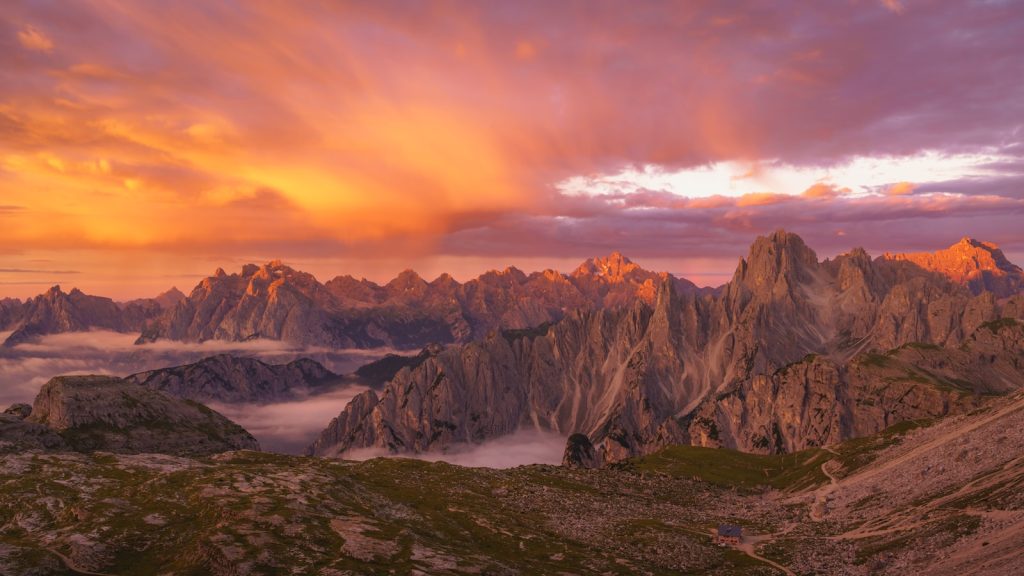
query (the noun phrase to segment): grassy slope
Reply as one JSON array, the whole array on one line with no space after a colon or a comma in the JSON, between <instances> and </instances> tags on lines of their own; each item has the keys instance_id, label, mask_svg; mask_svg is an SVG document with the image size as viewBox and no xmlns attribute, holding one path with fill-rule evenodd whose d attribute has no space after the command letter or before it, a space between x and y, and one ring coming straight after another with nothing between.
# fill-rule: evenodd
<instances>
[{"instance_id":1,"label":"grassy slope","mask_svg":"<svg viewBox=\"0 0 1024 576\"><path fill-rule=\"evenodd\" d=\"M576 471L549 466L528 466L502 472L402 459L379 459L358 464L242 451L204 459L102 455L13 455L0 461L0 546L0 574L54 561L51 548L96 571L127 575L169 572L180 574L230 573L227 567L242 564L252 574L276 574L286 568L305 573L342 574L404 574L416 569L432 574L525 574L565 572L579 574L773 574L778 572L737 552L712 546L708 533L719 522L737 522L760 534L803 519L803 508L755 505L766 488L795 491L827 484L821 463L839 459L842 476L871 462L880 450L898 442L905 431L929 422L913 422L834 447L835 455L819 448L781 456L752 455L721 449L675 446L603 471ZM91 559L72 543L80 536L102 547ZM768 555L784 562L793 550L781 543ZM52 573L62 573L59 561Z\"/></svg>"},{"instance_id":2,"label":"grassy slope","mask_svg":"<svg viewBox=\"0 0 1024 576\"><path fill-rule=\"evenodd\" d=\"M47 547L70 557L82 568L125 575L171 572L179 574L229 573L225 567L243 564L253 574L277 574L286 568L305 573L405 574L415 568L431 574L481 573L676 574L774 574L750 558L711 545L707 530L735 514L689 514L689 509L715 499L718 489L710 486L694 488L689 481L667 478L643 482L625 471L570 471L555 467L533 466L507 471L482 470L403 459L383 459L352 465L319 459L241 452L222 457L195 460L154 457L168 463L163 471L129 457L106 455L60 455L8 456L0 473L0 542L15 550L0 560L0 573L21 571L47 557ZM332 527L332 521L357 528L346 536ZM344 548L349 538L364 551L354 554Z\"/></svg>"}]
</instances>

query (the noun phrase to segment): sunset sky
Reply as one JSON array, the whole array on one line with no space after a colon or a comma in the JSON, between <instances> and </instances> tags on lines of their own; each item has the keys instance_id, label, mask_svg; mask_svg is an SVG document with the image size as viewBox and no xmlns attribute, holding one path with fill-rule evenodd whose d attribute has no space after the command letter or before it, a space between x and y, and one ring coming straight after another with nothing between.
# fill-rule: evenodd
<instances>
[{"instance_id":1,"label":"sunset sky","mask_svg":"<svg viewBox=\"0 0 1024 576\"><path fill-rule=\"evenodd\" d=\"M1017 264L1024 260L1024 5L1013 1L839 0L827 2L132 2L80 1L4 2L0 23L0 296L29 297L55 283L117 298L149 296L175 285L187 291L212 270L279 258L324 280L344 272L381 281L410 266L430 279L445 270L464 280L491 268L568 269L587 257L620 250L646 267L681 274L701 284L721 284L756 235L781 227L801 234L824 258L861 245L871 252L937 249L968 235L998 243Z\"/></svg>"}]
</instances>

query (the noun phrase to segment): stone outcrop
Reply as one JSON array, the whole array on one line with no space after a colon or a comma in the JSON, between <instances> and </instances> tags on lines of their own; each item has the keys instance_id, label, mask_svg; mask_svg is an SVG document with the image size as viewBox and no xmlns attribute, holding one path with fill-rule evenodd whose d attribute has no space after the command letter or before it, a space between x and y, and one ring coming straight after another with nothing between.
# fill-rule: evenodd
<instances>
[{"instance_id":1,"label":"stone outcrop","mask_svg":"<svg viewBox=\"0 0 1024 576\"><path fill-rule=\"evenodd\" d=\"M246 430L198 402L179 399L164 393L131 383L119 378L104 376L63 376L54 378L42 387L34 402L31 413L26 422L41 425L58 434L66 444L75 450L84 452L101 451L120 453L160 453L178 455L203 455L241 449L259 450L258 443Z\"/></svg>"},{"instance_id":2,"label":"stone outcrop","mask_svg":"<svg viewBox=\"0 0 1024 576\"><path fill-rule=\"evenodd\" d=\"M14 414L4 413L0 415L0 453L20 452L30 450L41 450L46 451L67 450L68 446L61 436L47 426L31 422Z\"/></svg>"},{"instance_id":3,"label":"stone outcrop","mask_svg":"<svg viewBox=\"0 0 1024 576\"><path fill-rule=\"evenodd\" d=\"M577 433L570 435L567 441L565 451L563 456L562 465L571 468L579 468L583 469L600 467L601 462L590 439L584 434Z\"/></svg>"},{"instance_id":4,"label":"stone outcrop","mask_svg":"<svg viewBox=\"0 0 1024 576\"><path fill-rule=\"evenodd\" d=\"M341 384L341 376L329 371L316 361L308 359L299 359L286 364L272 365L253 358L239 357L222 354L206 358L192 364L148 371L125 377L126 381L164 392L176 397L206 403L212 401L226 403L266 403L290 400L330 390Z\"/></svg>"},{"instance_id":5,"label":"stone outcrop","mask_svg":"<svg viewBox=\"0 0 1024 576\"><path fill-rule=\"evenodd\" d=\"M1013 390L1023 384L1019 325L1004 315L1019 315L1020 307L989 292L974 294L948 278L905 261L871 258L861 249L821 263L798 236L781 231L755 241L748 257L740 261L732 281L716 293L683 292L668 278L663 278L650 302L637 298L630 307L577 310L556 323L530 329L504 330L467 345L450 347L415 366L401 368L381 392L367 393L353 401L310 448L312 454L337 455L356 448L377 447L399 453L437 450L456 443L478 442L527 427L587 435L600 462L614 461L672 443L718 445L766 453L824 444L877 431L903 419L930 417L973 407L975 394Z\"/></svg>"},{"instance_id":6,"label":"stone outcrop","mask_svg":"<svg viewBox=\"0 0 1024 576\"><path fill-rule=\"evenodd\" d=\"M31 406L19 403L11 405L0 416L0 453L17 452L28 450L58 450L67 449L67 445L58 434L46 426L26 421L31 412Z\"/></svg>"},{"instance_id":7,"label":"stone outcrop","mask_svg":"<svg viewBox=\"0 0 1024 576\"><path fill-rule=\"evenodd\" d=\"M15 403L8 407L4 412L4 414L14 416L21 419L27 418L31 414L32 406L24 403Z\"/></svg>"}]
</instances>

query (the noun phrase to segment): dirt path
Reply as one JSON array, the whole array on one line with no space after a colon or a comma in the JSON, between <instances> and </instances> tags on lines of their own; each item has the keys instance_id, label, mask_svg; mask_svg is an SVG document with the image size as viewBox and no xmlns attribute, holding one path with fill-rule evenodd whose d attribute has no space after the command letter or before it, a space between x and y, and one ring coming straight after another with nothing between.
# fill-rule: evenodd
<instances>
[{"instance_id":1,"label":"dirt path","mask_svg":"<svg viewBox=\"0 0 1024 576\"><path fill-rule=\"evenodd\" d=\"M794 572L784 566L759 555L755 551L755 545L772 541L772 535L765 536L757 536L746 538L744 542L736 547L738 549L754 559L769 565L781 571L788 576L796 576Z\"/></svg>"},{"instance_id":2,"label":"dirt path","mask_svg":"<svg viewBox=\"0 0 1024 576\"><path fill-rule=\"evenodd\" d=\"M820 467L821 471L830 481L828 485L816 490L814 496L815 498L810 511L810 516L813 521L821 521L827 509L827 497L839 487L839 480L829 471L828 465L835 461L831 459L822 463ZM837 456L839 455L831 448L826 447L823 449Z\"/></svg>"}]
</instances>

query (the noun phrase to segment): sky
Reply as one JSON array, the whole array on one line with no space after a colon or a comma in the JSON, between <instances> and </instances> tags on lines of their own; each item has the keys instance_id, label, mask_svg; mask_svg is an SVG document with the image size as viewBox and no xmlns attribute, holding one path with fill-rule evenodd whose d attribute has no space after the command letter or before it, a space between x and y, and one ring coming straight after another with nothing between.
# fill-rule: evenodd
<instances>
[{"instance_id":1,"label":"sky","mask_svg":"<svg viewBox=\"0 0 1024 576\"><path fill-rule=\"evenodd\" d=\"M824 258L861 245L870 252L936 250L968 235L1001 245L1012 260L1024 262L1024 5L1013 1L842 0L818 2L303 2L12 1L0 13L0 296L30 297L55 284L119 298L151 296L173 285L187 291L216 268L280 259L325 281L341 273L383 281L410 267L429 279L447 270L463 281L491 268L571 269L583 259L618 250L650 269L669 271L712 286L725 281L755 236L781 228L799 233Z\"/></svg>"}]
</instances>

